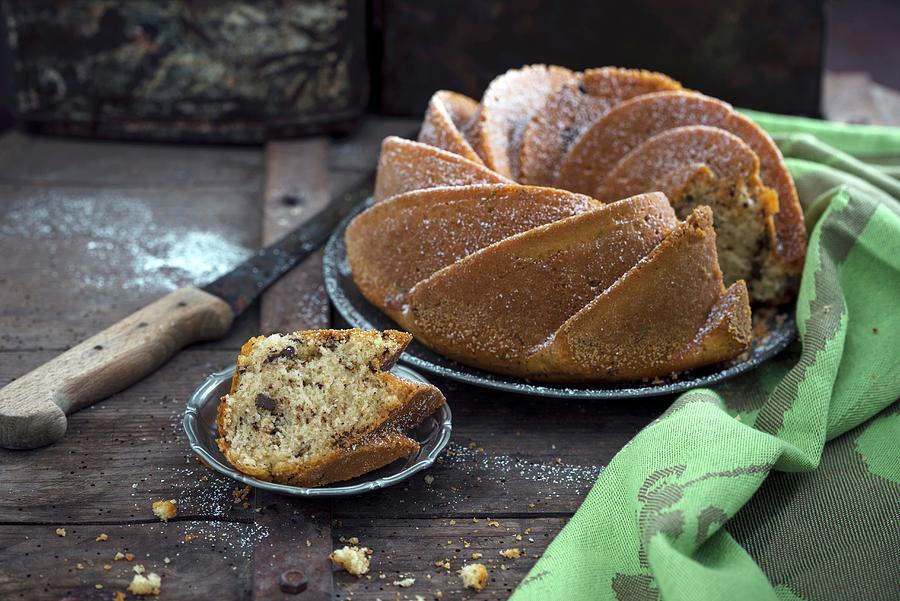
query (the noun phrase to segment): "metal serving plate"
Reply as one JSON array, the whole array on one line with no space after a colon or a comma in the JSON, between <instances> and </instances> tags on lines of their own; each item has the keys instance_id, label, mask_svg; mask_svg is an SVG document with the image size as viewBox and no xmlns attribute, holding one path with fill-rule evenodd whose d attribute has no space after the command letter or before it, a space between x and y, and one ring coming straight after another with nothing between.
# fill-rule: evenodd
<instances>
[{"instance_id":1,"label":"metal serving plate","mask_svg":"<svg viewBox=\"0 0 900 601\"><path fill-rule=\"evenodd\" d=\"M751 370L785 349L797 336L793 306L783 306L764 316L754 314L754 330L768 332L765 336L754 340L752 348L737 361L682 373L676 379L666 378L644 383L627 383L623 385L602 385L570 386L539 383L488 372L464 365L447 358L414 341L408 346L400 361L433 374L461 382L509 392L538 396L564 398L615 399L665 395L714 384ZM323 260L323 267L326 290L339 313L353 327L378 330L398 328L397 324L365 299L354 283L347 257L344 235L349 222L360 212L372 204L371 198L348 215L337 228L326 245Z\"/></svg>"},{"instance_id":2,"label":"metal serving plate","mask_svg":"<svg viewBox=\"0 0 900 601\"><path fill-rule=\"evenodd\" d=\"M452 426L452 414L446 403L434 414L428 417L416 428L405 433L420 444L420 449L417 453L354 479L316 488L308 488L267 482L242 473L233 468L218 449L215 440L218 436L216 425L216 411L220 398L229 391L233 368L211 374L194 392L188 402L182 423L191 447L207 464L220 473L240 482L281 494L309 497L330 497L354 495L394 485L431 466L446 446L450 438ZM426 379L412 370L403 366L396 365L391 371L397 376L417 382L428 383Z\"/></svg>"}]
</instances>

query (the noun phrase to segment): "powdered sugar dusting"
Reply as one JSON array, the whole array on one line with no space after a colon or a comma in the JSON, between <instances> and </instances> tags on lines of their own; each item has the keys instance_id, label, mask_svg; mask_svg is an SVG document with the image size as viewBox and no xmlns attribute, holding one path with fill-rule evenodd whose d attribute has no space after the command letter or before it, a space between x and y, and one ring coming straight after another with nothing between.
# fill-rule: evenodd
<instances>
[{"instance_id":1,"label":"powdered sugar dusting","mask_svg":"<svg viewBox=\"0 0 900 601\"><path fill-rule=\"evenodd\" d=\"M548 95L561 86L575 78L574 73L564 68L554 66L532 65L520 69L510 70L493 80L485 92L482 102L480 137L480 145L485 151L487 164L503 175L519 179L519 154L525 129L533 114L542 109Z\"/></svg>"},{"instance_id":2,"label":"powdered sugar dusting","mask_svg":"<svg viewBox=\"0 0 900 601\"><path fill-rule=\"evenodd\" d=\"M584 492L593 485L603 470L603 466L591 465L571 465L563 463L540 463L504 454L488 454L482 449L471 448L451 442L438 463L445 467L460 470L468 476L476 477L481 474L496 476L500 474L514 474L524 480L536 483L534 494L539 497L550 498L558 498L561 493L578 495Z\"/></svg>"},{"instance_id":3,"label":"powdered sugar dusting","mask_svg":"<svg viewBox=\"0 0 900 601\"><path fill-rule=\"evenodd\" d=\"M432 146L395 137L389 137L383 142L378 168L375 194L376 202L402 193L441 186L460 186L474 184L513 183L499 174L460 156Z\"/></svg>"},{"instance_id":4,"label":"powdered sugar dusting","mask_svg":"<svg viewBox=\"0 0 900 601\"><path fill-rule=\"evenodd\" d=\"M154 222L153 211L145 202L122 193L100 192L90 198L70 196L60 191L51 191L20 201L10 209L0 227L0 234L45 239L45 247L54 253L72 253L72 244L83 244L83 251L78 255L89 259L83 267L61 258L57 263L67 279L78 280L82 285L98 289L165 291L188 285L205 283L227 272L251 254L250 250L215 233L185 226L162 226Z\"/></svg>"}]
</instances>

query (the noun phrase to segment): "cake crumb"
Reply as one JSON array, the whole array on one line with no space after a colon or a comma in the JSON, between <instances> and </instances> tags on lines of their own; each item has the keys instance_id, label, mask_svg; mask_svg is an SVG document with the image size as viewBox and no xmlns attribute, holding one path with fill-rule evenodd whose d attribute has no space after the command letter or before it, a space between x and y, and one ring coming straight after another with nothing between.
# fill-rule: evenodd
<instances>
[{"instance_id":1,"label":"cake crumb","mask_svg":"<svg viewBox=\"0 0 900 601\"><path fill-rule=\"evenodd\" d=\"M126 596L124 592L120 591L116 591L113 595L112 600L115 601L124 601L126 600Z\"/></svg>"},{"instance_id":2,"label":"cake crumb","mask_svg":"<svg viewBox=\"0 0 900 601\"><path fill-rule=\"evenodd\" d=\"M448 559L444 559L442 560L438 560L434 562L435 567L442 568L449 570L451 570L451 564L449 560Z\"/></svg>"},{"instance_id":3,"label":"cake crumb","mask_svg":"<svg viewBox=\"0 0 900 601\"><path fill-rule=\"evenodd\" d=\"M161 580L160 576L150 571L146 576L139 574L135 574L127 590L133 594L138 596L151 595L160 595Z\"/></svg>"},{"instance_id":4,"label":"cake crumb","mask_svg":"<svg viewBox=\"0 0 900 601\"><path fill-rule=\"evenodd\" d=\"M152 512L160 519L166 522L170 519L174 518L177 514L177 507L174 499L155 501L152 504Z\"/></svg>"},{"instance_id":5,"label":"cake crumb","mask_svg":"<svg viewBox=\"0 0 900 601\"><path fill-rule=\"evenodd\" d=\"M366 554L371 554L371 550L365 547L349 546L345 546L341 549L336 550L330 554L330 558L333 564L344 569L344 570L353 575L360 576L368 572L369 568L369 560Z\"/></svg>"},{"instance_id":6,"label":"cake crumb","mask_svg":"<svg viewBox=\"0 0 900 601\"><path fill-rule=\"evenodd\" d=\"M108 571L112 569L112 565L110 564L105 564L104 563L103 568L105 571Z\"/></svg>"},{"instance_id":7,"label":"cake crumb","mask_svg":"<svg viewBox=\"0 0 900 601\"><path fill-rule=\"evenodd\" d=\"M95 539L95 541L101 542L109 540L108 539L108 535L105 533L100 533Z\"/></svg>"},{"instance_id":8,"label":"cake crumb","mask_svg":"<svg viewBox=\"0 0 900 601\"><path fill-rule=\"evenodd\" d=\"M114 560L117 561L125 559L125 555L122 552L118 551L117 551L114 557Z\"/></svg>"},{"instance_id":9,"label":"cake crumb","mask_svg":"<svg viewBox=\"0 0 900 601\"><path fill-rule=\"evenodd\" d=\"M435 479L432 475L428 474L426 474L423 479L424 479L425 484L430 486L434 481Z\"/></svg>"},{"instance_id":10,"label":"cake crumb","mask_svg":"<svg viewBox=\"0 0 900 601\"><path fill-rule=\"evenodd\" d=\"M489 520L487 524L490 527L498 528L500 527L500 523L498 521L494 520Z\"/></svg>"},{"instance_id":11,"label":"cake crumb","mask_svg":"<svg viewBox=\"0 0 900 601\"><path fill-rule=\"evenodd\" d=\"M456 520L454 519L450 519L448 523L452 526L456 525Z\"/></svg>"},{"instance_id":12,"label":"cake crumb","mask_svg":"<svg viewBox=\"0 0 900 601\"><path fill-rule=\"evenodd\" d=\"M394 580L393 585L405 588L411 587L415 582L415 578L410 577L406 577L401 580Z\"/></svg>"},{"instance_id":13,"label":"cake crumb","mask_svg":"<svg viewBox=\"0 0 900 601\"><path fill-rule=\"evenodd\" d=\"M477 563L465 565L457 572L465 587L473 589L477 592L483 591L489 576L486 567L482 564Z\"/></svg>"},{"instance_id":14,"label":"cake crumb","mask_svg":"<svg viewBox=\"0 0 900 601\"><path fill-rule=\"evenodd\" d=\"M65 537L66 536L66 532L65 528L57 528L55 531L56 535L61 537Z\"/></svg>"},{"instance_id":15,"label":"cake crumb","mask_svg":"<svg viewBox=\"0 0 900 601\"><path fill-rule=\"evenodd\" d=\"M478 560L482 558L483 557L483 553L479 552L473 552L471 555L471 559L474 560Z\"/></svg>"},{"instance_id":16,"label":"cake crumb","mask_svg":"<svg viewBox=\"0 0 900 601\"><path fill-rule=\"evenodd\" d=\"M79 563L76 564L76 569L79 570L84 570L85 568L84 564L79 562Z\"/></svg>"},{"instance_id":17,"label":"cake crumb","mask_svg":"<svg viewBox=\"0 0 900 601\"><path fill-rule=\"evenodd\" d=\"M236 488L231 492L234 498L233 503L237 504L241 504L246 503L248 498L251 491L251 486L247 485L242 488Z\"/></svg>"},{"instance_id":18,"label":"cake crumb","mask_svg":"<svg viewBox=\"0 0 900 601\"><path fill-rule=\"evenodd\" d=\"M169 557L164 557L163 560L165 564L167 564L171 563L171 561Z\"/></svg>"},{"instance_id":19,"label":"cake crumb","mask_svg":"<svg viewBox=\"0 0 900 601\"><path fill-rule=\"evenodd\" d=\"M124 555L125 560L130 562L134 560L135 559L135 555L134 554L130 552L126 552Z\"/></svg>"},{"instance_id":20,"label":"cake crumb","mask_svg":"<svg viewBox=\"0 0 900 601\"><path fill-rule=\"evenodd\" d=\"M500 555L504 557L509 559L513 559L521 557L521 552L519 548L511 548L509 549L501 550Z\"/></svg>"},{"instance_id":21,"label":"cake crumb","mask_svg":"<svg viewBox=\"0 0 900 601\"><path fill-rule=\"evenodd\" d=\"M103 585L98 583L99 584L95 584L95 590L96 588L98 590L103 589Z\"/></svg>"},{"instance_id":22,"label":"cake crumb","mask_svg":"<svg viewBox=\"0 0 900 601\"><path fill-rule=\"evenodd\" d=\"M131 569L137 574L141 574L145 573L145 569L143 565L141 564L137 564Z\"/></svg>"}]
</instances>

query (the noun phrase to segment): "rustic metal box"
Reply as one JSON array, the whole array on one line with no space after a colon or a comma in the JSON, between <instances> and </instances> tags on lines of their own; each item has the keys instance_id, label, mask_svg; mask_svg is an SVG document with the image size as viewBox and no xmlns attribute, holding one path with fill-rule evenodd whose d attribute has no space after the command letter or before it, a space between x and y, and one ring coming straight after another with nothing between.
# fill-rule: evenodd
<instances>
[{"instance_id":1,"label":"rustic metal box","mask_svg":"<svg viewBox=\"0 0 900 601\"><path fill-rule=\"evenodd\" d=\"M3 7L12 54L18 118L25 127L42 132L88 136L164 140L259 142L266 138L347 129L364 110L368 97L366 50L366 5L356 0L198 0L87 0L59 2L50 0L5 0Z\"/></svg>"}]
</instances>

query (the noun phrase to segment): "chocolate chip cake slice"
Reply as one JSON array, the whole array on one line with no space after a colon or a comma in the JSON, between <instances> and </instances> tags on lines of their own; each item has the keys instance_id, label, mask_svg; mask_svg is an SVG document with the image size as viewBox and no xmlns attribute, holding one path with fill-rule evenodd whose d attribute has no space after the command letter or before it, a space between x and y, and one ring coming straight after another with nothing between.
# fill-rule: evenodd
<instances>
[{"instance_id":1,"label":"chocolate chip cake slice","mask_svg":"<svg viewBox=\"0 0 900 601\"><path fill-rule=\"evenodd\" d=\"M387 372L413 337L407 333L391 330L380 332L357 330L315 330L251 338L241 349L230 392L223 397L218 408L218 446L232 465L245 473L264 480L300 486L319 486L359 476L418 450L419 444L404 434L446 402L440 390L430 385L407 381Z\"/></svg>"}]
</instances>

